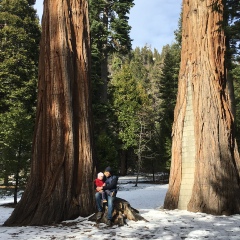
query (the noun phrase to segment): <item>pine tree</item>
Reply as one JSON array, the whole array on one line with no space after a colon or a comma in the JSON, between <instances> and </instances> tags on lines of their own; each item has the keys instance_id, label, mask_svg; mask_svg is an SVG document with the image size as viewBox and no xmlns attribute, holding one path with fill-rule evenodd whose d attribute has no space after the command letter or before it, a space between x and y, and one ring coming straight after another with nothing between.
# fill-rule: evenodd
<instances>
[{"instance_id":1,"label":"pine tree","mask_svg":"<svg viewBox=\"0 0 240 240\"><path fill-rule=\"evenodd\" d=\"M90 0L90 20L91 32L92 54L93 62L95 62L92 69L95 82L96 86L100 86L101 87L97 94L98 98L96 101L101 101L102 103L106 103L107 99L108 68L108 58L112 53L117 52L123 54L125 54L129 52L131 48L130 30L131 28L128 24L128 16L130 9L133 5L133 0L101 0L97 1L93 0Z\"/></svg>"},{"instance_id":2,"label":"pine tree","mask_svg":"<svg viewBox=\"0 0 240 240\"><path fill-rule=\"evenodd\" d=\"M161 149L164 154L162 156L165 162L170 161L171 155L171 140L172 126L174 118L174 110L176 102L177 90L178 82L178 78L180 63L180 50L179 45L176 43L170 46L168 45L164 47L163 51L165 56L163 61L162 74L160 80L160 87L159 89L161 102L159 106L160 108L160 121L161 143Z\"/></svg>"},{"instance_id":3,"label":"pine tree","mask_svg":"<svg viewBox=\"0 0 240 240\"><path fill-rule=\"evenodd\" d=\"M239 135L240 129L240 64L239 62L235 62L235 64L233 64L233 68L231 72L234 81L234 85L235 101L236 113L235 117L236 129L236 136L238 144L238 148L240 148L240 133Z\"/></svg>"},{"instance_id":4,"label":"pine tree","mask_svg":"<svg viewBox=\"0 0 240 240\"><path fill-rule=\"evenodd\" d=\"M240 30L239 32L240 26L240 2L237 0L226 0L224 12L225 21L226 23L225 30L228 42L228 47L230 48L228 58L231 55L232 58L236 57L236 53L239 57L240 51L240 42L239 44L240 38Z\"/></svg>"},{"instance_id":5,"label":"pine tree","mask_svg":"<svg viewBox=\"0 0 240 240\"><path fill-rule=\"evenodd\" d=\"M40 30L39 21L37 17L36 12L33 7L34 1L18 0L1 0L0 25L0 113L0 139L1 163L2 169L1 174L5 179L6 185L8 175L14 174L17 188L19 183L20 177L19 173L22 171L21 176L26 178L28 172L32 138L35 112L36 97L38 60L39 52ZM16 189L15 194L15 204L16 202Z\"/></svg>"},{"instance_id":6,"label":"pine tree","mask_svg":"<svg viewBox=\"0 0 240 240\"><path fill-rule=\"evenodd\" d=\"M234 88L230 88L231 92L232 105L233 105L232 110L235 117L235 121L237 136L238 147L240 147L240 133L239 135L240 127L240 123L239 119L240 113L240 97L239 99L240 91L240 79L239 75L240 55L240 2L236 0L227 0L225 9L224 14L227 23L229 23L225 27L226 36L227 40L227 54L226 54L228 61L227 63L229 71L229 77L233 82L231 86L234 86Z\"/></svg>"},{"instance_id":7,"label":"pine tree","mask_svg":"<svg viewBox=\"0 0 240 240\"><path fill-rule=\"evenodd\" d=\"M98 160L98 168L101 168L111 162L111 165L115 166L117 165L116 161L117 159L116 154L118 146L116 138L112 130L115 120L113 113L109 104L108 85L110 72L109 65L110 59L113 53L126 54L130 51L131 47L130 30L131 28L128 23L128 16L130 9L133 5L133 0L97 0L99 1L91 0L89 2L90 15L91 41L91 56L92 60L91 75L93 90L93 113L95 121L94 124L94 132L96 141L96 152ZM106 141L113 143L112 147L106 149ZM108 143L107 146L111 146Z\"/></svg>"},{"instance_id":8,"label":"pine tree","mask_svg":"<svg viewBox=\"0 0 240 240\"><path fill-rule=\"evenodd\" d=\"M131 157L131 162L125 157L121 157L121 168L123 172L126 167L127 166L132 168L138 172L143 165L145 159L144 157L147 147L151 130L152 121L155 121L152 117L152 107L150 95L150 91L149 70L154 62L153 59L153 52L147 47L143 48L136 48L132 53L131 57L127 58L121 58L115 57L113 66L112 67L112 74L113 78L111 82L111 91L113 108L115 112L117 125L115 130L118 134L119 139L122 143L121 150L122 156L132 155L131 152L134 153L134 157Z\"/></svg>"},{"instance_id":9,"label":"pine tree","mask_svg":"<svg viewBox=\"0 0 240 240\"><path fill-rule=\"evenodd\" d=\"M37 70L39 52L40 30L39 22L36 14L36 10L25 0L14 1L14 0L6 1L8 0L1 0L0 25L0 30L1 48L0 57L1 61L0 68L1 79L0 86L0 112L3 113L17 100L21 101L26 109L31 112L36 100L36 92Z\"/></svg>"}]
</instances>

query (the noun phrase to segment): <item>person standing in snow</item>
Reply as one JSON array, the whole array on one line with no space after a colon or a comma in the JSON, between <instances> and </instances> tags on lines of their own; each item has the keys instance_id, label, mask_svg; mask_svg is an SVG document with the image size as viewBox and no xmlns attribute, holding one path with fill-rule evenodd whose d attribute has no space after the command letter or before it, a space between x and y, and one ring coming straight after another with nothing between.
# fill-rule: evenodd
<instances>
[{"instance_id":1,"label":"person standing in snow","mask_svg":"<svg viewBox=\"0 0 240 240\"><path fill-rule=\"evenodd\" d=\"M101 219L101 218L103 214L103 208L101 202L101 193L100 191L104 190L107 196L108 213L107 216L107 225L110 226L112 225L112 221L113 205L117 192L117 185L118 177L112 174L112 172L111 167L107 167L104 172L104 178L105 186L100 187L96 187L96 191L97 191L95 195L98 213L97 214L97 220Z\"/></svg>"}]
</instances>

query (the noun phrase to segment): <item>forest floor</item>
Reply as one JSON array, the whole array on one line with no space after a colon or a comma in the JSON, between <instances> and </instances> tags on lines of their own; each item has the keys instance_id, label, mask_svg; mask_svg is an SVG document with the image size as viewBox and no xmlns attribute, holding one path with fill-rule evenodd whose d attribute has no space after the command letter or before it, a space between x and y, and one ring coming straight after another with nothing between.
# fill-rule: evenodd
<instances>
[{"instance_id":1,"label":"forest floor","mask_svg":"<svg viewBox=\"0 0 240 240\"><path fill-rule=\"evenodd\" d=\"M93 222L88 221L88 218L78 218L72 221L65 221L56 225L36 227L31 226L27 227L7 227L1 226L10 215L14 208L4 205L14 200L8 197L4 198L0 198L0 240L75 240L79 239L84 240L90 239L95 240L112 240L125 239L129 240L150 239L175 240L188 239L218 239L229 240L240 239L240 215L224 216L215 216L202 213L194 213L186 211L176 210L170 211L162 208L166 192L168 188L168 184L158 184L146 183L143 177L139 179L145 183L139 183L138 187L134 187L134 176L119 177L119 184L120 188L117 196L127 200L132 206L140 211L140 214L148 221L138 221L136 222L128 220L126 225L120 227L116 226L108 227L104 224L97 225Z\"/></svg>"}]
</instances>

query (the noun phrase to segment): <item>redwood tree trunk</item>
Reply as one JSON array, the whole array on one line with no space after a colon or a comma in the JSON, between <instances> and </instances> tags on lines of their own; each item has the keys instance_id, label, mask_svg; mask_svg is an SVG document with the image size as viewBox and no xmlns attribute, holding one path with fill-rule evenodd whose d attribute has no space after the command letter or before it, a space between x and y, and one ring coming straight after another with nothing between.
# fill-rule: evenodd
<instances>
[{"instance_id":1,"label":"redwood tree trunk","mask_svg":"<svg viewBox=\"0 0 240 240\"><path fill-rule=\"evenodd\" d=\"M87 0L44 0L44 12L42 20L42 35L40 51L37 115L33 146L31 173L24 195L5 225L41 225L55 223L61 221L91 214L94 208L94 196L93 181L95 165L93 161L92 144L91 108L89 70L89 58L90 54L89 37L88 8Z\"/></svg>"},{"instance_id":2,"label":"redwood tree trunk","mask_svg":"<svg viewBox=\"0 0 240 240\"><path fill-rule=\"evenodd\" d=\"M179 78L178 95L174 118L172 150L172 161L169 188L165 200L164 207L170 209L178 208L196 212L198 211L213 214L232 214L240 212L240 179L239 175L240 163L235 137L234 126L234 119L231 109L231 103L229 93L227 89L228 82L227 73L225 66L226 60L226 50L225 35L221 23L224 23L223 14L223 0L216 1L212 0L197 0L193 1L183 0L183 7L182 42L181 64Z\"/></svg>"}]
</instances>

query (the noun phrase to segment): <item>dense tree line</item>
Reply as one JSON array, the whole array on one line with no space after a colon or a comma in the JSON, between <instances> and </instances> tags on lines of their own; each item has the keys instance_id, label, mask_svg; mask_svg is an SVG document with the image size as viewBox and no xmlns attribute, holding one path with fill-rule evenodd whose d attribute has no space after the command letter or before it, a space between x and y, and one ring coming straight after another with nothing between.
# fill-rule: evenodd
<instances>
[{"instance_id":1,"label":"dense tree line","mask_svg":"<svg viewBox=\"0 0 240 240\"><path fill-rule=\"evenodd\" d=\"M113 133L110 122L113 122L112 115L112 110L109 104L108 84L109 80L109 66L110 56L115 53L126 54L131 50L130 27L128 23L129 16L128 15L130 10L133 5L133 0L129 1L123 0L119 1L115 0L102 1L104 0L97 1L91 0L89 2L89 13L91 33L91 56L92 60L91 75L93 91L92 93L93 99L94 131L97 163L97 168L102 169L107 164L111 164L113 168L117 169L117 158L116 137Z\"/></svg>"},{"instance_id":2,"label":"dense tree line","mask_svg":"<svg viewBox=\"0 0 240 240\"><path fill-rule=\"evenodd\" d=\"M171 137L171 127L173 120L173 112L176 99L179 64L180 61L179 56L180 50L179 45L175 44L165 46L161 54L155 49L152 51L150 47L136 48L126 57L113 56L111 68L112 70L111 74L112 78L109 85L111 97L111 104L117 124L115 131L120 142L120 152L125 152L125 158L119 158L121 163L121 173L124 174L128 169L135 173L140 166L142 171L154 173L157 171L164 171L168 168L170 159Z\"/></svg>"},{"instance_id":3,"label":"dense tree line","mask_svg":"<svg viewBox=\"0 0 240 240\"><path fill-rule=\"evenodd\" d=\"M168 170L171 157L171 135L174 109L176 100L178 76L180 61L181 37L181 17L179 27L176 33L176 41L171 45L164 46L161 52L148 46L131 50L131 41L129 33L131 28L128 23L128 14L135 1L89 1L90 7L91 46L92 64L91 76L93 89L92 93L94 122L94 136L97 166L100 170L109 164L123 175L129 172L143 171L153 173ZM40 33L40 29L36 12L33 8L34 1L10 1L2 0L0 16L0 38L1 42L0 63L0 129L1 173L1 177L7 185L8 176L13 174L18 177L20 169L25 177L28 171L34 122L36 99L36 89ZM236 120L237 128L239 128L240 110L240 93L239 40L239 1L228 0L227 5L226 17L231 24L227 25L229 45L229 55L231 59L231 71L235 87Z\"/></svg>"},{"instance_id":4,"label":"dense tree line","mask_svg":"<svg viewBox=\"0 0 240 240\"><path fill-rule=\"evenodd\" d=\"M8 184L8 176L13 175L17 186L26 180L29 170L30 156L35 114L37 85L38 63L39 52L40 30L39 20L33 7L34 1L21 0L17 1L10 1L2 0L0 4L0 92L0 178L4 178L4 184Z\"/></svg>"},{"instance_id":5,"label":"dense tree line","mask_svg":"<svg viewBox=\"0 0 240 240\"><path fill-rule=\"evenodd\" d=\"M234 95L235 99L233 100L235 109L234 110L236 127L237 135L238 147L240 147L240 30L239 32L240 26L240 5L239 1L235 0L227 0L226 3L226 9L227 9L225 17L228 23L226 27L226 31L228 40L228 52L229 66L230 74L233 80L234 90Z\"/></svg>"}]
</instances>

